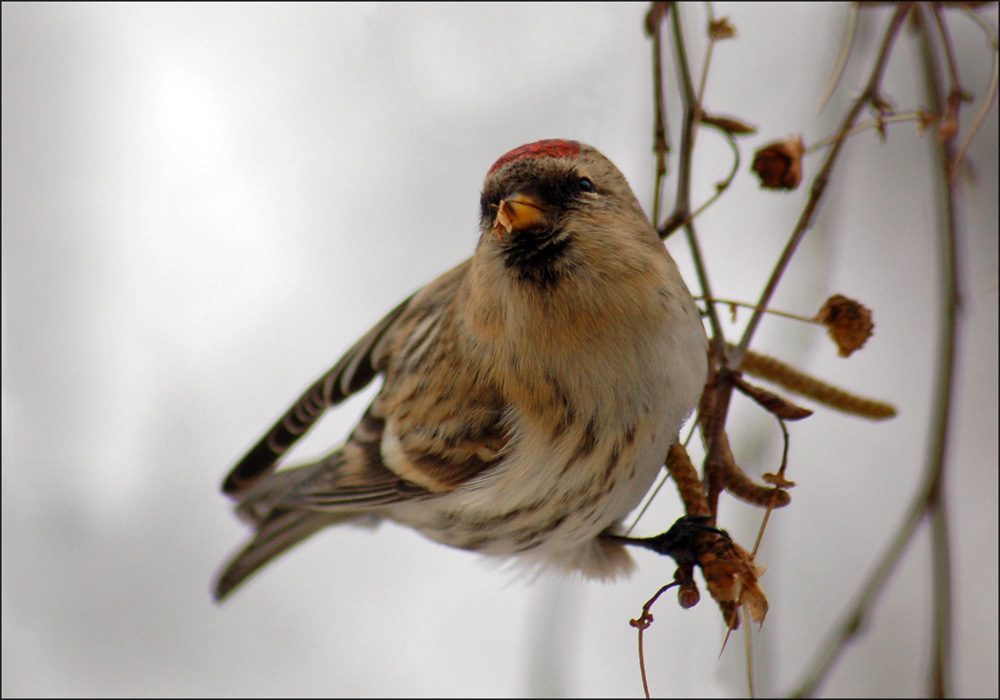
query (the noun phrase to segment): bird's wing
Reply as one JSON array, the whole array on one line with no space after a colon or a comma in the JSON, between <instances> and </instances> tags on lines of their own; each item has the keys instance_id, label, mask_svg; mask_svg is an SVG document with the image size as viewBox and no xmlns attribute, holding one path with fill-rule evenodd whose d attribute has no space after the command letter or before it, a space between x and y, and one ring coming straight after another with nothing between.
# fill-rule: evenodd
<instances>
[{"instance_id":1,"label":"bird's wing","mask_svg":"<svg viewBox=\"0 0 1000 700\"><path fill-rule=\"evenodd\" d=\"M225 494L238 497L245 493L263 477L273 471L281 457L317 422L327 409L338 404L351 395L368 385L380 370L378 363L383 350L381 346L390 330L405 312L416 295L412 295L393 309L351 347L332 368L310 386L232 469L224 481L222 489Z\"/></svg>"},{"instance_id":2,"label":"bird's wing","mask_svg":"<svg viewBox=\"0 0 1000 700\"><path fill-rule=\"evenodd\" d=\"M332 368L309 387L229 472L222 487L224 493L234 498L242 498L264 477L274 471L283 455L314 426L326 411L369 384L373 378L394 364L393 354L412 352L411 335L426 330L426 317L440 315L440 307L447 304L468 268L467 260L438 278L396 306L349 349ZM367 424L363 419L352 438L373 424L366 413ZM376 424L381 419L376 410Z\"/></svg>"}]
</instances>

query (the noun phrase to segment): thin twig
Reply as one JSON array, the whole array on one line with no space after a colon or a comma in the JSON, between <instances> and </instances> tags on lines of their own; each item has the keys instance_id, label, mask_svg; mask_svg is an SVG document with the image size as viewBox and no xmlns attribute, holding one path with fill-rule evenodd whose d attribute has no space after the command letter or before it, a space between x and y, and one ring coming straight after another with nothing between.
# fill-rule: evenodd
<instances>
[{"instance_id":1,"label":"thin twig","mask_svg":"<svg viewBox=\"0 0 1000 700\"><path fill-rule=\"evenodd\" d=\"M992 64L990 81L980 107L968 128L961 144L956 151L951 168L950 177L954 176L974 136L980 129L992 106L997 93L998 82L1000 82L1000 62L998 58L999 45L996 30L989 22L970 9L966 9L966 15L982 28L988 38L992 55Z\"/></svg>"},{"instance_id":2,"label":"thin twig","mask_svg":"<svg viewBox=\"0 0 1000 700\"><path fill-rule=\"evenodd\" d=\"M848 8L848 20L844 39L841 45L841 49L833 72L822 97L817 111L822 112L837 86L843 74L853 43L856 32L859 11L857 3L849 3Z\"/></svg>"},{"instance_id":3,"label":"thin twig","mask_svg":"<svg viewBox=\"0 0 1000 700\"><path fill-rule=\"evenodd\" d=\"M763 315L762 309L766 308L794 252L812 223L834 167L845 141L839 138L831 148L821 169L814 179L809 198L760 298L742 337L730 360L730 367L738 368ZM900 3L896 8L889 22L875 63L865 88L843 120L839 132L844 133L851 129L863 107L879 98L879 89L893 44L906 17L912 8L912 3Z\"/></svg>"},{"instance_id":4,"label":"thin twig","mask_svg":"<svg viewBox=\"0 0 1000 700\"><path fill-rule=\"evenodd\" d=\"M649 690L647 676L644 661L644 657L643 638L644 628L640 628L638 631L638 651L641 679L642 681L644 694L647 699L651 698Z\"/></svg>"},{"instance_id":5,"label":"thin twig","mask_svg":"<svg viewBox=\"0 0 1000 700\"><path fill-rule=\"evenodd\" d=\"M716 41L711 31L709 31L705 54L702 65L702 68L695 100L696 110L695 117L695 124L700 123L703 112L703 101L710 67ZM711 27L714 21L714 14L711 2L706 2L707 25ZM697 137L697 129L692 133L692 151Z\"/></svg>"},{"instance_id":6,"label":"thin twig","mask_svg":"<svg viewBox=\"0 0 1000 700\"><path fill-rule=\"evenodd\" d=\"M943 18L943 8L937 4L932 4L930 10L921 12L924 32L929 31L930 22L932 18L940 39L948 76L949 88L947 95L943 102L939 102L942 117L938 131L939 140L949 141L955 138L961 127L960 114L962 102L972 101L973 97L962 87L958 72L957 62L955 58L954 51L948 28ZM952 175L957 167L956 160L951 169Z\"/></svg>"},{"instance_id":7,"label":"thin twig","mask_svg":"<svg viewBox=\"0 0 1000 700\"><path fill-rule=\"evenodd\" d=\"M941 348L936 354L939 360L927 461L922 485L912 501L894 538L843 620L828 636L819 653L819 659L792 695L799 697L811 695L825 678L837 657L846 645L862 628L887 579L905 552L925 514L931 517L934 590L934 631L929 693L936 698L950 695L951 664L950 659L952 613L950 548L947 533L948 524L944 494L945 471L957 353L958 313L960 305L955 192L949 170L953 153L948 141L938 144L938 166L942 202L940 229L944 238L942 268ZM927 18L922 18L923 57L929 102L939 108L941 96L938 62L928 31Z\"/></svg>"},{"instance_id":8,"label":"thin twig","mask_svg":"<svg viewBox=\"0 0 1000 700\"><path fill-rule=\"evenodd\" d=\"M668 474L664 473L630 525L629 525L624 534L627 536L631 535L634 529L643 517L662 489L669 477Z\"/></svg>"},{"instance_id":9,"label":"thin twig","mask_svg":"<svg viewBox=\"0 0 1000 700\"><path fill-rule=\"evenodd\" d=\"M717 183L716 188L716 192L704 203L688 216L690 221L696 218L717 200L729 187L739 170L741 161L740 152L733 135L725 131L719 130L733 151L734 155L733 164L729 173L724 180ZM686 225L688 221L683 222Z\"/></svg>"},{"instance_id":10,"label":"thin twig","mask_svg":"<svg viewBox=\"0 0 1000 700\"><path fill-rule=\"evenodd\" d=\"M763 291L739 344L728 357L718 348L725 345L720 336L714 339L713 349L722 367L739 369L753 335L793 254L813 221L844 143L844 139L838 139L827 154L823 165L813 181L809 197L796 225ZM845 133L853 126L862 110L867 104L881 102L879 91L892 46L906 17L912 8L912 3L899 3L888 24L875 62L865 88L843 120L838 133ZM720 435L728 414L732 393L732 383L722 382L714 396L713 417L708 422L712 433L705 436L709 457L721 448ZM706 473L710 506L715 513L722 484L721 476ZM708 305L709 312L714 311L714 305Z\"/></svg>"},{"instance_id":11,"label":"thin twig","mask_svg":"<svg viewBox=\"0 0 1000 700\"><path fill-rule=\"evenodd\" d=\"M783 435L783 444L784 442L781 464L777 473L779 478L783 478L787 467L787 463L790 446L790 439L787 427L782 419L777 418L778 423ZM773 511L773 507L769 506L766 510L763 518L751 553L751 557L756 558L760 546L770 517Z\"/></svg>"},{"instance_id":12,"label":"thin twig","mask_svg":"<svg viewBox=\"0 0 1000 700\"><path fill-rule=\"evenodd\" d=\"M654 199L652 213L652 222L655 227L659 227L661 200L664 178L667 172L666 157L670 150L666 112L663 91L661 36L662 14L654 2L647 16L647 30L653 42L653 69L655 110L654 121L654 150L656 154L656 165ZM666 4L663 12L669 11L670 6Z\"/></svg>"},{"instance_id":13,"label":"thin twig","mask_svg":"<svg viewBox=\"0 0 1000 700\"><path fill-rule=\"evenodd\" d=\"M673 212L660 230L661 237L674 228L677 222L685 222L683 225L702 293L706 298L714 297L694 224L690 216L690 189L694 136L700 109L692 80L679 9L675 3L672 7L671 21L675 59L682 104L682 116L676 199ZM728 349L718 312L714 305L708 304L706 309L712 331L712 353L723 366L727 365ZM723 477L712 466L712 460L706 459L705 476L711 514L717 512L718 495L722 490ZM709 433L705 439L709 456L718 451L722 425L721 421L709 421ZM731 394L725 391L724 400L728 403Z\"/></svg>"},{"instance_id":14,"label":"thin twig","mask_svg":"<svg viewBox=\"0 0 1000 700\"><path fill-rule=\"evenodd\" d=\"M689 213L685 219L678 219L672 216L664 226L659 231L661 238L665 238L678 229L687 225L705 211L726 192L738 173L741 161L740 151L735 139L732 134L722 129L718 129L734 152L733 164L727 176L716 184L716 192L695 210Z\"/></svg>"},{"instance_id":15,"label":"thin twig","mask_svg":"<svg viewBox=\"0 0 1000 700\"><path fill-rule=\"evenodd\" d=\"M904 551L923 515L924 494L921 494L914 502L903 521L899 530L860 593L851 609L838 626L829 632L818 657L806 677L790 695L792 697L811 697L820 683L824 679L845 645L862 630L866 616L879 594L883 592L885 582Z\"/></svg>"},{"instance_id":16,"label":"thin twig","mask_svg":"<svg viewBox=\"0 0 1000 700\"><path fill-rule=\"evenodd\" d=\"M742 612L744 620L744 641L747 652L745 658L748 688L748 693L750 698L755 698L754 668L753 659L753 649L751 633L751 620L749 612L747 608L743 607Z\"/></svg>"},{"instance_id":17,"label":"thin twig","mask_svg":"<svg viewBox=\"0 0 1000 700\"><path fill-rule=\"evenodd\" d=\"M815 319L803 316L799 314L772 309L764 309L763 311L769 314L816 325L823 325ZM705 301L709 303L723 304L732 307L741 307L751 309L759 308L753 304L731 299L713 298L715 299L703 299ZM695 297L701 299L701 297Z\"/></svg>"},{"instance_id":18,"label":"thin twig","mask_svg":"<svg viewBox=\"0 0 1000 700\"><path fill-rule=\"evenodd\" d=\"M881 132L886 124L901 122L916 122L923 125L928 119L928 115L920 110L883 116L876 119L855 126L845 133L836 135L811 145L805 150L805 156L822 149L839 140L845 139L870 129L875 129Z\"/></svg>"},{"instance_id":19,"label":"thin twig","mask_svg":"<svg viewBox=\"0 0 1000 700\"><path fill-rule=\"evenodd\" d=\"M651 607L663 593L675 586L680 584L675 580L659 589L655 595L644 604L640 617L636 619L630 620L630 625L638 630L638 648L640 671L645 697L650 698L649 690L644 661L643 636L644 631L652 624L654 618L651 613Z\"/></svg>"},{"instance_id":20,"label":"thin twig","mask_svg":"<svg viewBox=\"0 0 1000 700\"><path fill-rule=\"evenodd\" d=\"M687 222L684 226L702 293L706 297L713 297L706 267L693 223L690 219L690 188L694 134L700 112L692 81L678 7L674 4L671 15L677 70L679 74L683 109L680 150L678 160L678 181L675 208L668 220L679 220ZM713 344L719 358L726 358L728 353L720 320L717 312L710 304L707 310L713 334Z\"/></svg>"},{"instance_id":21,"label":"thin twig","mask_svg":"<svg viewBox=\"0 0 1000 700\"><path fill-rule=\"evenodd\" d=\"M941 310L941 341L935 398L928 449L927 482L927 507L932 520L932 547L934 579L934 656L930 681L930 692L936 697L950 696L952 620L952 598L951 561L945 493L946 476L945 472L958 352L959 316L961 301L958 253L958 226L956 216L956 195L951 170L955 157L952 140L937 143L939 186L941 192L939 229L943 239L941 247L941 285L943 302ZM930 104L939 110L942 92L937 72L938 62L930 36L925 28L923 35L924 49L922 53L927 93Z\"/></svg>"},{"instance_id":22,"label":"thin twig","mask_svg":"<svg viewBox=\"0 0 1000 700\"><path fill-rule=\"evenodd\" d=\"M935 24L941 37L945 58L945 64L947 69L952 92L965 93L965 90L961 86L961 82L958 73L957 64L951 39L946 25L943 20L942 16L943 8L939 6L933 6L931 10ZM922 21L926 24L927 19L925 15Z\"/></svg>"}]
</instances>

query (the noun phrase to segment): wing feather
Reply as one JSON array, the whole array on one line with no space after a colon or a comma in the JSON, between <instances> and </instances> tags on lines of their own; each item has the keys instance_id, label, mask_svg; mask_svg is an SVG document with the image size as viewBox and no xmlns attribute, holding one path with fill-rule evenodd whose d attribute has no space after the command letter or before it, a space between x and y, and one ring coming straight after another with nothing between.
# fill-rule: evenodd
<instances>
[{"instance_id":1,"label":"wing feather","mask_svg":"<svg viewBox=\"0 0 1000 700\"><path fill-rule=\"evenodd\" d=\"M241 497L263 477L274 470L279 460L319 419L327 409L338 404L370 383L382 369L381 364L384 347L383 341L394 325L403 316L416 295L411 295L391 311L351 347L331 369L309 387L271 428L230 471L222 486L223 492L232 497Z\"/></svg>"}]
</instances>

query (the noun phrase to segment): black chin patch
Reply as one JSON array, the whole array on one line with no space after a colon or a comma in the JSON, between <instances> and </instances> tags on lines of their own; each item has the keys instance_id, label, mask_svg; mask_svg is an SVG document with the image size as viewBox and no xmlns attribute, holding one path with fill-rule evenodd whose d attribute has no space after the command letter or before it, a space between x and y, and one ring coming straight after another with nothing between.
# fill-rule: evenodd
<instances>
[{"instance_id":1,"label":"black chin patch","mask_svg":"<svg viewBox=\"0 0 1000 700\"><path fill-rule=\"evenodd\" d=\"M503 259L507 267L516 273L520 279L545 287L549 287L559 282L566 272L565 257L571 244L571 238L550 228L521 230L505 237L501 243Z\"/></svg>"}]
</instances>

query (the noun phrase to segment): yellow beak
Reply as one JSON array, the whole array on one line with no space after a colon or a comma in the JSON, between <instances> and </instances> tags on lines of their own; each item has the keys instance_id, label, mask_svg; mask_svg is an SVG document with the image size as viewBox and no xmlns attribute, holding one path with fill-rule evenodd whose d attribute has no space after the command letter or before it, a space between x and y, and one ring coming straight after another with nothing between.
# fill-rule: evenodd
<instances>
[{"instance_id":1,"label":"yellow beak","mask_svg":"<svg viewBox=\"0 0 1000 700\"><path fill-rule=\"evenodd\" d=\"M500 240L506 235L535 226L544 220L544 207L541 201L535 197L518 193L514 193L500 202L493 226L493 232Z\"/></svg>"}]
</instances>

